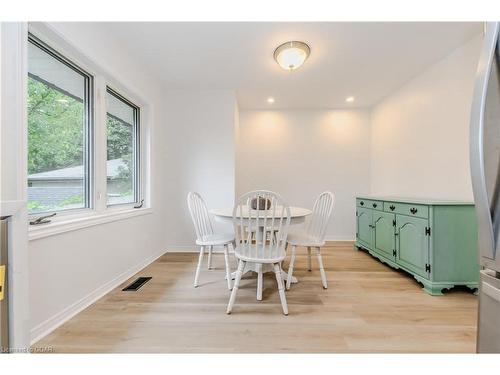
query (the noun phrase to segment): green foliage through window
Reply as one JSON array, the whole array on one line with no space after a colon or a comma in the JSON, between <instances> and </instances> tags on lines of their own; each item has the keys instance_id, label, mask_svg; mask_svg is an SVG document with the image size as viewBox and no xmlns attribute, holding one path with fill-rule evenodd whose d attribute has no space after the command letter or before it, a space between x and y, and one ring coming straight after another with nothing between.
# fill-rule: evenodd
<instances>
[{"instance_id":1,"label":"green foliage through window","mask_svg":"<svg viewBox=\"0 0 500 375\"><path fill-rule=\"evenodd\" d=\"M28 82L28 103L27 107L28 115L28 174L32 174L79 165L83 165L84 129L84 107L83 103L41 82L29 77Z\"/></svg>"}]
</instances>

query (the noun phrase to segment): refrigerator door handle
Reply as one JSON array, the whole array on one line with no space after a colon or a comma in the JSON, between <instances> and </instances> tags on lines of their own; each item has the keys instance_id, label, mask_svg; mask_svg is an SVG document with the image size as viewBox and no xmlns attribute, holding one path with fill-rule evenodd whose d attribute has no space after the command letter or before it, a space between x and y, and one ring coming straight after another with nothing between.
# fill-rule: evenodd
<instances>
[{"instance_id":1,"label":"refrigerator door handle","mask_svg":"<svg viewBox=\"0 0 500 375\"><path fill-rule=\"evenodd\" d=\"M495 197L488 197L484 160L484 123L486 99L487 95L489 78L491 74L492 66L496 58L495 53L498 41L499 23L493 22L489 22L486 26L483 45L479 62L474 89L474 93L471 111L470 140L470 163L472 183L473 188L478 226L479 263L484 265L484 258L495 259L496 241L496 236L498 229L494 232L494 224L492 221L492 213L500 213L500 207L491 207L490 199ZM493 199L493 203L500 203L497 199Z\"/></svg>"},{"instance_id":2,"label":"refrigerator door handle","mask_svg":"<svg viewBox=\"0 0 500 375\"><path fill-rule=\"evenodd\" d=\"M1 302L4 298L5 283L6 267L5 265L0 265L0 300Z\"/></svg>"}]
</instances>

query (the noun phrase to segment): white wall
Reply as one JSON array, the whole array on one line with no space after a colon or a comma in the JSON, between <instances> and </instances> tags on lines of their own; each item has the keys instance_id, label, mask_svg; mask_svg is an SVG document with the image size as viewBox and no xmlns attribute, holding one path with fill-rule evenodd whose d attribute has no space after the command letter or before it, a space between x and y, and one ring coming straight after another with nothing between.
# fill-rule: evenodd
<instances>
[{"instance_id":1,"label":"white wall","mask_svg":"<svg viewBox=\"0 0 500 375\"><path fill-rule=\"evenodd\" d=\"M368 112L359 110L295 111L291 110L275 111L240 111L240 118L237 154L236 191L238 195L250 190L259 189L269 189L280 193L290 205L308 207L312 207L315 199L323 190L331 190L337 195L333 218L327 231L327 239L352 240L355 236L355 221L353 217L355 209L355 195L369 193L370 161L370 128Z\"/></svg>"},{"instance_id":2,"label":"white wall","mask_svg":"<svg viewBox=\"0 0 500 375\"><path fill-rule=\"evenodd\" d=\"M189 191L197 191L203 196L209 208L232 206L234 202L235 180L235 123L237 116L235 96L232 91L225 90L181 91L167 91L164 100L164 104L167 115L168 133L162 144L163 159L165 163L162 167L169 172L163 190L166 195L167 213L167 246L169 250L195 250L195 233L187 208L186 198Z\"/></svg>"},{"instance_id":3,"label":"white wall","mask_svg":"<svg viewBox=\"0 0 500 375\"><path fill-rule=\"evenodd\" d=\"M473 200L469 166L469 120L474 80L480 49L481 37L478 36L451 54L416 77L373 108L372 115L371 155L371 190L373 195L389 195L425 198L460 199Z\"/></svg>"},{"instance_id":4,"label":"white wall","mask_svg":"<svg viewBox=\"0 0 500 375\"><path fill-rule=\"evenodd\" d=\"M122 82L151 105L151 190L152 214L141 216L30 241L29 245L30 259L30 291L32 339L41 335L111 285L166 250L166 230L164 182L167 172L162 158L164 147L163 141L166 137L166 123L161 94L163 90L144 70L142 66L134 65L134 59L114 40L95 23L59 23L51 25L66 39L88 57L110 72L118 81Z\"/></svg>"}]
</instances>

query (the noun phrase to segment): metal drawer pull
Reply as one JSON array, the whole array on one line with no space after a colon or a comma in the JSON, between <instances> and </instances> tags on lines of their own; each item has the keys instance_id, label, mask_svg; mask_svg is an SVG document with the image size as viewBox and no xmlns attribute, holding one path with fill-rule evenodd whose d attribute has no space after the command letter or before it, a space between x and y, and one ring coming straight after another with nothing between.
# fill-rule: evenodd
<instances>
[{"instance_id":1,"label":"metal drawer pull","mask_svg":"<svg viewBox=\"0 0 500 375\"><path fill-rule=\"evenodd\" d=\"M374 203L371 205L375 208L378 206L376 205L378 204Z\"/></svg>"},{"instance_id":2,"label":"metal drawer pull","mask_svg":"<svg viewBox=\"0 0 500 375\"><path fill-rule=\"evenodd\" d=\"M410 211L412 214L416 214L418 210L415 208L411 208Z\"/></svg>"},{"instance_id":3,"label":"metal drawer pull","mask_svg":"<svg viewBox=\"0 0 500 375\"><path fill-rule=\"evenodd\" d=\"M394 211L395 210L395 206L393 205L392 205L389 207L391 211Z\"/></svg>"},{"instance_id":4,"label":"metal drawer pull","mask_svg":"<svg viewBox=\"0 0 500 375\"><path fill-rule=\"evenodd\" d=\"M360 205L363 206L364 204L363 200L362 202L361 200Z\"/></svg>"}]
</instances>

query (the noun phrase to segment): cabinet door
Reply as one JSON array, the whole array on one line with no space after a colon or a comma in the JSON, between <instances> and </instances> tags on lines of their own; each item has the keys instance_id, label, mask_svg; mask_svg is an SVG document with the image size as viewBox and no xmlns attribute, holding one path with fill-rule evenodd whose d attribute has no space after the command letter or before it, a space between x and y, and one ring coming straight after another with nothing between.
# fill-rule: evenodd
<instances>
[{"instance_id":1,"label":"cabinet door","mask_svg":"<svg viewBox=\"0 0 500 375\"><path fill-rule=\"evenodd\" d=\"M373 210L365 208L357 207L357 238L360 243L366 246L371 249L372 245L372 236Z\"/></svg>"},{"instance_id":2,"label":"cabinet door","mask_svg":"<svg viewBox=\"0 0 500 375\"><path fill-rule=\"evenodd\" d=\"M382 212L374 212L373 216L374 228L374 233L373 250L379 253L389 259L394 260L395 245L395 227L394 222L395 218L395 214L393 214Z\"/></svg>"},{"instance_id":3,"label":"cabinet door","mask_svg":"<svg viewBox=\"0 0 500 375\"><path fill-rule=\"evenodd\" d=\"M425 266L429 263L429 238L426 234L426 229L429 220L420 218L404 216L405 215L396 215L397 234L396 247L396 262L410 271L427 278L430 276Z\"/></svg>"}]
</instances>

